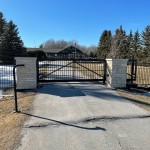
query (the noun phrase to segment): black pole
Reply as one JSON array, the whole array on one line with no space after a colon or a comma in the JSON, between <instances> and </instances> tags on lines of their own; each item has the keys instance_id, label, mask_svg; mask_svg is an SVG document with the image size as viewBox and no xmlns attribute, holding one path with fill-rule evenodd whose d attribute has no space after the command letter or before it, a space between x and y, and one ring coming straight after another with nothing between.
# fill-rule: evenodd
<instances>
[{"instance_id":1,"label":"black pole","mask_svg":"<svg viewBox=\"0 0 150 150\"><path fill-rule=\"evenodd\" d=\"M132 57L131 66L131 84L133 84L133 81L134 77L133 79L134 73L134 56Z\"/></svg>"},{"instance_id":2,"label":"black pole","mask_svg":"<svg viewBox=\"0 0 150 150\"><path fill-rule=\"evenodd\" d=\"M104 67L103 65L104 69L104 72L103 83L104 85L106 81L107 69L107 65L106 58L103 63Z\"/></svg>"},{"instance_id":3,"label":"black pole","mask_svg":"<svg viewBox=\"0 0 150 150\"><path fill-rule=\"evenodd\" d=\"M75 59L73 59L73 71L72 69L73 73L72 75L74 76L72 76L74 81L75 79Z\"/></svg>"},{"instance_id":4,"label":"black pole","mask_svg":"<svg viewBox=\"0 0 150 150\"><path fill-rule=\"evenodd\" d=\"M18 109L17 94L17 90L16 87L17 84L16 83L16 78L15 69L20 66L24 66L24 64L18 64L20 65L15 65L13 68L13 73L14 85L14 89L15 103L15 111L18 112L19 112Z\"/></svg>"}]
</instances>

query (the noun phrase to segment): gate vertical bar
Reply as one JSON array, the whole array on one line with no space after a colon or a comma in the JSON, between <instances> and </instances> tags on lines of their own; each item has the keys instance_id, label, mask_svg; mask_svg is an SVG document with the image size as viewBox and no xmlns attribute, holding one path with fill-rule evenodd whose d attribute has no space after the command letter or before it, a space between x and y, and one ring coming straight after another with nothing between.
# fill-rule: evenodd
<instances>
[{"instance_id":1,"label":"gate vertical bar","mask_svg":"<svg viewBox=\"0 0 150 150\"><path fill-rule=\"evenodd\" d=\"M134 77L136 81L137 69L137 60L135 60L135 76Z\"/></svg>"},{"instance_id":2,"label":"gate vertical bar","mask_svg":"<svg viewBox=\"0 0 150 150\"><path fill-rule=\"evenodd\" d=\"M107 68L106 58L103 63L104 69L103 68L104 72L103 82L105 85L106 80Z\"/></svg>"},{"instance_id":3,"label":"gate vertical bar","mask_svg":"<svg viewBox=\"0 0 150 150\"><path fill-rule=\"evenodd\" d=\"M39 62L38 58L36 63L37 75L37 85L39 82Z\"/></svg>"},{"instance_id":4,"label":"gate vertical bar","mask_svg":"<svg viewBox=\"0 0 150 150\"><path fill-rule=\"evenodd\" d=\"M134 56L131 61L131 84L133 84L133 80L134 70Z\"/></svg>"},{"instance_id":5,"label":"gate vertical bar","mask_svg":"<svg viewBox=\"0 0 150 150\"><path fill-rule=\"evenodd\" d=\"M73 81L75 78L75 59L73 59Z\"/></svg>"}]
</instances>

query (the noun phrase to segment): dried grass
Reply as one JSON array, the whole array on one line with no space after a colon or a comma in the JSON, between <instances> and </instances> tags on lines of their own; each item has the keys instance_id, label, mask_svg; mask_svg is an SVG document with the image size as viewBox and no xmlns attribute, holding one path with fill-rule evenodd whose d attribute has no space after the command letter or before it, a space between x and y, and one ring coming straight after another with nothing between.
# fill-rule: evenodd
<instances>
[{"instance_id":1,"label":"dried grass","mask_svg":"<svg viewBox=\"0 0 150 150\"><path fill-rule=\"evenodd\" d=\"M150 112L150 96L148 96L142 95L145 93L141 93L139 90L139 92L137 91L135 92L133 88L133 90L129 90L119 89L118 88L117 93L125 98L128 98L126 99L141 107L146 110Z\"/></svg>"},{"instance_id":2,"label":"dried grass","mask_svg":"<svg viewBox=\"0 0 150 150\"><path fill-rule=\"evenodd\" d=\"M24 115L20 113L15 113L14 108L14 98L12 97L6 97L0 100L0 150L13 150L16 143L18 142L21 129L26 118L25 115ZM28 112L30 109L32 105L32 103L34 99L35 93L33 92L27 92L23 93L19 92L18 95L18 99L19 109L24 112ZM12 94L12 91L10 90L5 92L7 93L5 94Z\"/></svg>"}]
</instances>

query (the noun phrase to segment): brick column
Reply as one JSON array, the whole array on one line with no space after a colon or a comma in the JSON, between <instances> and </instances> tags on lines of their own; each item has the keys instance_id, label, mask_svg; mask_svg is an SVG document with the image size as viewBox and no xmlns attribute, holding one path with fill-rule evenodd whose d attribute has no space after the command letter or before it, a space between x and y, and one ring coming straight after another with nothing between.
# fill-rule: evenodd
<instances>
[{"instance_id":1,"label":"brick column","mask_svg":"<svg viewBox=\"0 0 150 150\"><path fill-rule=\"evenodd\" d=\"M26 66L22 67L18 67L16 70L18 71L16 71L17 79L17 89L32 89L36 88L37 84L37 75L36 62L37 58L31 57L17 57L15 58L16 62L16 65L20 64L24 64Z\"/></svg>"},{"instance_id":2,"label":"brick column","mask_svg":"<svg viewBox=\"0 0 150 150\"><path fill-rule=\"evenodd\" d=\"M125 59L106 59L107 63L107 73L106 82L108 87L115 88L122 88L126 87L127 70L127 61L129 60Z\"/></svg>"}]
</instances>

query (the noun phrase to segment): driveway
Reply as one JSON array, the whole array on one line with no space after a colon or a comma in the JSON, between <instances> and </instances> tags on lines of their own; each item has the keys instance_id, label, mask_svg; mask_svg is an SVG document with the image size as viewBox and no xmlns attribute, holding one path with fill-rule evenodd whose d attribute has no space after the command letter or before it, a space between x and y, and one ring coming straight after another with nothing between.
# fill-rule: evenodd
<instances>
[{"instance_id":1,"label":"driveway","mask_svg":"<svg viewBox=\"0 0 150 150\"><path fill-rule=\"evenodd\" d=\"M22 130L21 136L22 138L17 150L122 150L150 150L150 143L149 145L150 138L150 114L141 108L121 97L114 91L97 82L95 83L84 83L77 82L75 83L56 83L45 85L41 88L40 88L33 105L31 112L27 114L23 112L21 112L30 117L25 123Z\"/></svg>"}]
</instances>

